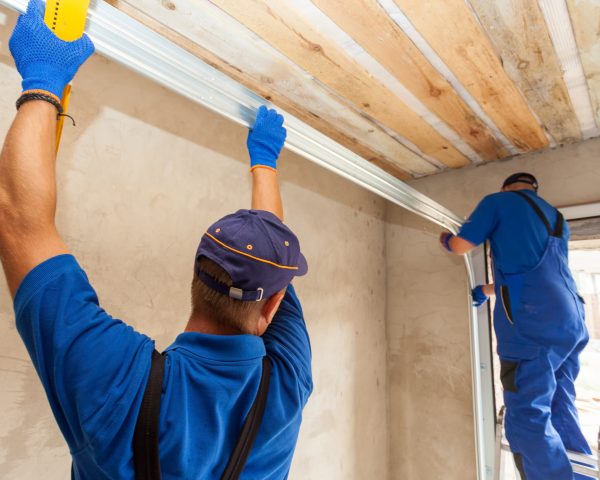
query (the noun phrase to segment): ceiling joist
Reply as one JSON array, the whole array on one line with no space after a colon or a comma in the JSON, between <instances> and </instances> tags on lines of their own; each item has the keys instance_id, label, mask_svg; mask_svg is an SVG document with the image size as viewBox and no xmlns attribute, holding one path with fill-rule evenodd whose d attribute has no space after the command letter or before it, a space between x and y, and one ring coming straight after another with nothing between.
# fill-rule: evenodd
<instances>
[{"instance_id":1,"label":"ceiling joist","mask_svg":"<svg viewBox=\"0 0 600 480\"><path fill-rule=\"evenodd\" d=\"M413 0L107 0L112 5L343 146L400 179L430 175L484 161L491 161L561 143L575 141L599 135L600 93L600 38L596 30L600 17L600 0ZM566 1L573 21L573 31L571 27Z\"/></svg>"},{"instance_id":2,"label":"ceiling joist","mask_svg":"<svg viewBox=\"0 0 600 480\"><path fill-rule=\"evenodd\" d=\"M398 26L376 0L312 0L316 5L353 38L372 56L379 62L407 88L432 112L449 126L454 129L465 142L485 160L494 160L505 157L509 154L488 128L462 99L446 79L439 73L405 33Z\"/></svg>"},{"instance_id":3,"label":"ceiling joist","mask_svg":"<svg viewBox=\"0 0 600 480\"><path fill-rule=\"evenodd\" d=\"M522 94L507 75L497 54L465 0L394 0L423 36L508 139L521 151L537 150L548 146L548 140Z\"/></svg>"},{"instance_id":4,"label":"ceiling joist","mask_svg":"<svg viewBox=\"0 0 600 480\"><path fill-rule=\"evenodd\" d=\"M593 108L593 115L595 120L596 128L594 133L596 134L600 128L600 0L567 0L568 8L572 23L574 32L578 47L580 56L588 86Z\"/></svg>"},{"instance_id":5,"label":"ceiling joist","mask_svg":"<svg viewBox=\"0 0 600 480\"><path fill-rule=\"evenodd\" d=\"M425 154L431 156L449 167L457 168L470 164L469 160L447 139L442 136L412 110L397 96L375 79L336 45L318 32L306 21L284 0L210 0L216 5L275 47L295 63L371 117L409 141Z\"/></svg>"},{"instance_id":6,"label":"ceiling joist","mask_svg":"<svg viewBox=\"0 0 600 480\"><path fill-rule=\"evenodd\" d=\"M520 89L550 135L558 143L563 143L581 140L581 131L563 77L560 64L558 59L542 13L536 0L470 0L472 5L500 57L505 71Z\"/></svg>"},{"instance_id":7,"label":"ceiling joist","mask_svg":"<svg viewBox=\"0 0 600 480\"><path fill-rule=\"evenodd\" d=\"M421 176L436 173L439 169L410 150L388 135L364 116L347 106L284 57L209 2L202 2L196 5L185 2L172 3L153 0L108 0L110 4L192 53L201 59L274 103L361 156L401 179L410 178L410 174ZM252 54L248 55L248 45L252 45Z\"/></svg>"}]
</instances>

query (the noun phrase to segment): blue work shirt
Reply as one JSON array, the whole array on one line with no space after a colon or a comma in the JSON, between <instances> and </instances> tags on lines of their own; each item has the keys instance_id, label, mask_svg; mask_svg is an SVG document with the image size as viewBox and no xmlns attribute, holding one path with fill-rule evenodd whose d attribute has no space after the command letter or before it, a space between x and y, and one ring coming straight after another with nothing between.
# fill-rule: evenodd
<instances>
[{"instance_id":1,"label":"blue work shirt","mask_svg":"<svg viewBox=\"0 0 600 480\"><path fill-rule=\"evenodd\" d=\"M531 270L539 263L549 241L549 234L544 224L526 200L513 192L500 192L486 196L479 204L457 235L477 246L489 239L496 267L506 274L522 273ZM520 191L531 197L541 209L553 229L557 219L557 210L531 190L525 189ZM565 252L568 256L568 248L569 228L566 222L563 238Z\"/></svg>"},{"instance_id":2,"label":"blue work shirt","mask_svg":"<svg viewBox=\"0 0 600 480\"><path fill-rule=\"evenodd\" d=\"M311 350L300 304L291 284L274 319L263 337L250 335L220 336L189 332L180 334L167 350L160 420L160 442L161 468L164 480L199 479L218 479L223 472L257 392L262 369L262 357L268 354L273 364L265 414L254 446L242 475L243 479L283 479L287 477L300 427L302 410L312 390ZM149 374L154 342L121 321L113 318L102 309L85 273L72 255L60 255L43 262L28 274L17 291L14 304L18 329L44 387L54 415L72 453L74 478L84 480L134 479L132 443L135 425Z\"/></svg>"}]
</instances>

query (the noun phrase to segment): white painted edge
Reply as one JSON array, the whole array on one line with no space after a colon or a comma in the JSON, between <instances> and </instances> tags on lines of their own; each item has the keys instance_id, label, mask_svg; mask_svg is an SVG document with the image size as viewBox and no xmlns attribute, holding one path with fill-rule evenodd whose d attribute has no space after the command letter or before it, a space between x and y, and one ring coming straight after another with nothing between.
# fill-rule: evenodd
<instances>
[{"instance_id":1,"label":"white painted edge","mask_svg":"<svg viewBox=\"0 0 600 480\"><path fill-rule=\"evenodd\" d=\"M563 72L564 78L576 116L579 122L583 138L587 139L600 135L600 129L596 124L589 90L585 74L579 53L567 4L565 0L538 0L543 14Z\"/></svg>"},{"instance_id":2,"label":"white painted edge","mask_svg":"<svg viewBox=\"0 0 600 480\"><path fill-rule=\"evenodd\" d=\"M479 308L472 306L471 289L466 292L470 307L469 311L470 319L471 363L472 373L476 455L478 479L492 480L496 466L496 419L492 353L490 344L491 336L489 309L487 307ZM487 266L484 248L478 248L469 253L465 258L470 285L481 285L487 283L486 274Z\"/></svg>"}]
</instances>

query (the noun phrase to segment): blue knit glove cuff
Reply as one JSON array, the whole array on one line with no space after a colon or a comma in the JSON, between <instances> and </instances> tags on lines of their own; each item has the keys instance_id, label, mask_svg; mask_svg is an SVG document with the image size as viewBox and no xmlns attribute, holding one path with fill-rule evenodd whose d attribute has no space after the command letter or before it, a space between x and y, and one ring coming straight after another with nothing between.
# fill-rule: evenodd
<instances>
[{"instance_id":1,"label":"blue knit glove cuff","mask_svg":"<svg viewBox=\"0 0 600 480\"><path fill-rule=\"evenodd\" d=\"M258 111L255 123L248 136L247 145L250 156L251 169L259 166L263 166L275 169L277 168L277 160L285 142L287 131L283 126L284 118L273 109L269 110L264 106L261 106Z\"/></svg>"},{"instance_id":2,"label":"blue knit glove cuff","mask_svg":"<svg viewBox=\"0 0 600 480\"><path fill-rule=\"evenodd\" d=\"M52 66L46 65L38 65L32 64L27 67L28 76L23 75L22 86L22 91L39 90L43 90L53 94L60 98L62 97L63 91L70 80L67 79L62 71L54 69Z\"/></svg>"},{"instance_id":3,"label":"blue knit glove cuff","mask_svg":"<svg viewBox=\"0 0 600 480\"><path fill-rule=\"evenodd\" d=\"M87 35L73 42L66 42L59 39L44 23L44 5L41 0L31 0L25 14L20 16L9 41L9 47L17 68L23 80L22 84L23 90L45 90L60 98L66 85L71 81L79 68L94 51L94 46Z\"/></svg>"},{"instance_id":4,"label":"blue knit glove cuff","mask_svg":"<svg viewBox=\"0 0 600 480\"><path fill-rule=\"evenodd\" d=\"M449 241L455 236L451 233L447 233L442 235L442 244L443 246L448 252L453 253L453 251L451 247Z\"/></svg>"}]
</instances>

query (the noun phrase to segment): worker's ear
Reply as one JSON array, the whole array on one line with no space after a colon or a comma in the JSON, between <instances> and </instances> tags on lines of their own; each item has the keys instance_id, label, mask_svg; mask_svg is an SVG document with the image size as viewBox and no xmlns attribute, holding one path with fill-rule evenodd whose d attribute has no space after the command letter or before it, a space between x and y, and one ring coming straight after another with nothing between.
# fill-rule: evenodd
<instances>
[{"instance_id":1,"label":"worker's ear","mask_svg":"<svg viewBox=\"0 0 600 480\"><path fill-rule=\"evenodd\" d=\"M271 296L264 304L261 310L258 327L259 335L262 335L269 325L273 319L284 297L285 289Z\"/></svg>"}]
</instances>

